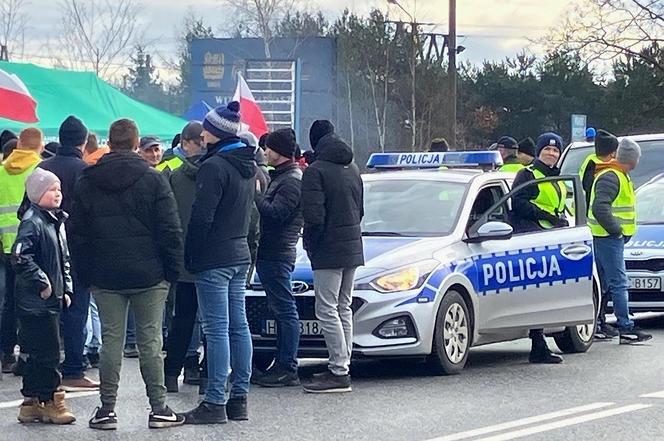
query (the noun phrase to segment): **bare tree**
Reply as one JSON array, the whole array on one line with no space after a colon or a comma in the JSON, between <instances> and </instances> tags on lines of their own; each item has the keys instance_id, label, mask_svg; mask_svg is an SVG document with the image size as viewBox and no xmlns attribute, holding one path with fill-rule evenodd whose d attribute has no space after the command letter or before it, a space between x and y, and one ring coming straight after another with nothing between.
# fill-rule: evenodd
<instances>
[{"instance_id":1,"label":"bare tree","mask_svg":"<svg viewBox=\"0 0 664 441\"><path fill-rule=\"evenodd\" d=\"M578 52L587 62L613 60L619 57L633 57L642 60L657 69L664 71L664 64L661 59L650 56L643 48L664 42L664 1L660 0L578 0L570 9L561 28L546 36L546 46L561 52Z\"/></svg>"},{"instance_id":2,"label":"bare tree","mask_svg":"<svg viewBox=\"0 0 664 441\"><path fill-rule=\"evenodd\" d=\"M60 50L66 52L61 55L71 67L81 67L94 70L97 75L108 78L117 72L122 65L127 61L131 49L137 41L138 32L137 17L141 9L140 3L136 0L61 0L61 22L62 30L60 40Z\"/></svg>"},{"instance_id":3,"label":"bare tree","mask_svg":"<svg viewBox=\"0 0 664 441\"><path fill-rule=\"evenodd\" d=\"M274 31L278 23L296 4L297 0L220 0L223 4L229 7L233 10L234 14L239 20L239 27L244 33L262 38L264 42L265 54L266 58L271 58L271 44L274 38Z\"/></svg>"},{"instance_id":4,"label":"bare tree","mask_svg":"<svg viewBox=\"0 0 664 441\"><path fill-rule=\"evenodd\" d=\"M0 56L4 56L11 57L16 51L16 47L23 44L23 38L27 22L27 16L23 10L26 5L26 0L0 0L0 46L4 53L0 53Z\"/></svg>"}]
</instances>

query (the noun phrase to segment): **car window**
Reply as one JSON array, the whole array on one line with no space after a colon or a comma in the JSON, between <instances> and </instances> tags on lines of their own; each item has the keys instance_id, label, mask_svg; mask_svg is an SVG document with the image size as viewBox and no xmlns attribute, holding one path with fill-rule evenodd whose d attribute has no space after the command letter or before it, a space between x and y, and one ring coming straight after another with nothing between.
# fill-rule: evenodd
<instances>
[{"instance_id":1,"label":"car window","mask_svg":"<svg viewBox=\"0 0 664 441\"><path fill-rule=\"evenodd\" d=\"M664 181L658 181L658 182L642 187L637 193L637 202L636 206L638 223L664 223Z\"/></svg>"},{"instance_id":2,"label":"car window","mask_svg":"<svg viewBox=\"0 0 664 441\"><path fill-rule=\"evenodd\" d=\"M472 226L476 221L480 219L481 215L491 208L504 194L502 187L499 185L491 185L480 190L476 197L472 207L469 219L468 227ZM489 215L489 221L495 221L508 222L507 212L508 214L507 206L504 204L492 211Z\"/></svg>"},{"instance_id":3,"label":"car window","mask_svg":"<svg viewBox=\"0 0 664 441\"><path fill-rule=\"evenodd\" d=\"M466 184L428 180L404 180L386 179L366 181L364 185L364 207L365 213L361 227L364 235L384 235L427 236L448 235L457 224L460 208L465 198Z\"/></svg>"},{"instance_id":4,"label":"car window","mask_svg":"<svg viewBox=\"0 0 664 441\"><path fill-rule=\"evenodd\" d=\"M637 188L650 180L664 170L664 140L656 140L652 141L642 141L638 142L642 151L641 161L635 170L630 173L635 186ZM594 146L590 145L587 146L571 149L566 152L561 165L561 174L578 174L581 165L587 156L594 153Z\"/></svg>"}]
</instances>

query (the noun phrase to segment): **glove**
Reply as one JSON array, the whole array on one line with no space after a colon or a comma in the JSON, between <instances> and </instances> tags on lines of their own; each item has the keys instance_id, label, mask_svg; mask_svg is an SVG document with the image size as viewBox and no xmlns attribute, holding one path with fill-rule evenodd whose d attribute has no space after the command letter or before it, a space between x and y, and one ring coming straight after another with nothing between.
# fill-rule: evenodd
<instances>
[{"instance_id":1,"label":"glove","mask_svg":"<svg viewBox=\"0 0 664 441\"><path fill-rule=\"evenodd\" d=\"M556 219L556 222L553 222L554 227L562 228L570 226L566 218L561 216Z\"/></svg>"}]
</instances>

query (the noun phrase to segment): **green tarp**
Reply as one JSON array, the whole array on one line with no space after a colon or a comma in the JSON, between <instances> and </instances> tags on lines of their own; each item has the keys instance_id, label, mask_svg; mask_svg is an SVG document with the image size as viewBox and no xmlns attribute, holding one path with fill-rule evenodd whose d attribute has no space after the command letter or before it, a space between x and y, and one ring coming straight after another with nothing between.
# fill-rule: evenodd
<instances>
[{"instance_id":1,"label":"green tarp","mask_svg":"<svg viewBox=\"0 0 664 441\"><path fill-rule=\"evenodd\" d=\"M121 118L130 118L137 122L141 136L156 135L165 140L171 140L186 124L184 120L132 99L100 79L93 73L44 68L31 64L0 62L0 69L18 76L24 83L37 103L37 112L40 122L35 124L24 124L0 118L0 130L9 129L17 132L28 126L38 126L48 138L57 138L60 124L68 115L74 115L81 119L88 128L103 139L107 137L110 124L115 120Z\"/></svg>"}]
</instances>

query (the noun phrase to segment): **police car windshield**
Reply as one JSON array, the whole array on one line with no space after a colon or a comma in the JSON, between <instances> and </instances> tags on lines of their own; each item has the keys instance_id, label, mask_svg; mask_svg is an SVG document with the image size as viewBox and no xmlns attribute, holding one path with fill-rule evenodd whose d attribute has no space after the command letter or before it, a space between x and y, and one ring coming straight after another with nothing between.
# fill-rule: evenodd
<instances>
[{"instance_id":1,"label":"police car windshield","mask_svg":"<svg viewBox=\"0 0 664 441\"><path fill-rule=\"evenodd\" d=\"M401 180L387 179L364 182L364 205L365 213L362 223L363 236L443 236L449 234L456 224L460 207L463 201L466 187L464 184L429 180Z\"/></svg>"},{"instance_id":2,"label":"police car windshield","mask_svg":"<svg viewBox=\"0 0 664 441\"><path fill-rule=\"evenodd\" d=\"M630 175L634 183L635 187L639 187L660 173L664 167L664 140L655 140L653 141L639 141L638 143L642 150L642 157L638 166ZM594 152L594 146L590 145L586 146L567 150L561 166L561 174L565 175L570 174L578 174L582 163L586 157Z\"/></svg>"},{"instance_id":3,"label":"police car windshield","mask_svg":"<svg viewBox=\"0 0 664 441\"><path fill-rule=\"evenodd\" d=\"M664 180L659 180L640 189L637 194L637 221L641 224L664 223Z\"/></svg>"}]
</instances>

